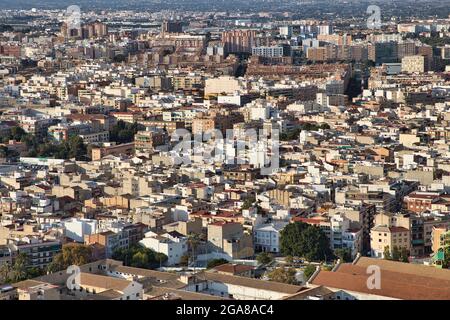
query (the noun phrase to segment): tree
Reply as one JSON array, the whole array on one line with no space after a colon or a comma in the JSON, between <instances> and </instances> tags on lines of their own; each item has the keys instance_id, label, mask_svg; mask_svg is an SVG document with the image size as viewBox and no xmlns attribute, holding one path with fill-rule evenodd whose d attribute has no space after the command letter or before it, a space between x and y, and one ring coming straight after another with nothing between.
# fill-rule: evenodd
<instances>
[{"instance_id":1,"label":"tree","mask_svg":"<svg viewBox=\"0 0 450 320\"><path fill-rule=\"evenodd\" d=\"M8 140L12 140L21 141L22 138L27 135L26 131L20 127L16 126L14 127L12 127L11 130L9 137L8 138L7 136Z\"/></svg>"},{"instance_id":2,"label":"tree","mask_svg":"<svg viewBox=\"0 0 450 320\"><path fill-rule=\"evenodd\" d=\"M133 267L150 269L159 267L160 266L167 261L168 258L165 254L156 252L155 251L138 245L134 245L128 248L121 248L114 250L112 258L116 260L123 261L124 265Z\"/></svg>"},{"instance_id":3,"label":"tree","mask_svg":"<svg viewBox=\"0 0 450 320\"><path fill-rule=\"evenodd\" d=\"M307 281L308 281L311 276L313 275L316 270L316 267L312 265L307 265L303 270L304 280Z\"/></svg>"},{"instance_id":4,"label":"tree","mask_svg":"<svg viewBox=\"0 0 450 320\"><path fill-rule=\"evenodd\" d=\"M271 254L264 252L262 252L257 255L256 259L259 264L268 264L273 261L273 258Z\"/></svg>"},{"instance_id":5,"label":"tree","mask_svg":"<svg viewBox=\"0 0 450 320\"><path fill-rule=\"evenodd\" d=\"M325 261L334 257L332 250L330 248L330 243L328 238L319 227L300 222L294 222L296 223L289 224L280 232L280 248L283 255L289 255L303 257L310 261Z\"/></svg>"},{"instance_id":6,"label":"tree","mask_svg":"<svg viewBox=\"0 0 450 320\"><path fill-rule=\"evenodd\" d=\"M444 259L442 264L443 266L443 268L449 268L450 270L450 246L445 246L447 247L443 248L444 252Z\"/></svg>"},{"instance_id":7,"label":"tree","mask_svg":"<svg viewBox=\"0 0 450 320\"><path fill-rule=\"evenodd\" d=\"M70 244L63 246L62 251L54 256L52 263L48 267L48 272L55 272L67 269L70 265L77 265L79 266L93 261L92 256L92 248L88 246L84 245L73 244Z\"/></svg>"},{"instance_id":8,"label":"tree","mask_svg":"<svg viewBox=\"0 0 450 320\"><path fill-rule=\"evenodd\" d=\"M189 259L189 255L187 254L183 255L180 259L180 263L179 264L183 266L188 266Z\"/></svg>"},{"instance_id":9,"label":"tree","mask_svg":"<svg viewBox=\"0 0 450 320\"><path fill-rule=\"evenodd\" d=\"M12 267L10 263L6 262L1 264L0 265L0 285L2 285L10 282L10 278L12 270Z\"/></svg>"},{"instance_id":10,"label":"tree","mask_svg":"<svg viewBox=\"0 0 450 320\"><path fill-rule=\"evenodd\" d=\"M8 158L8 148L5 146L0 146L0 158Z\"/></svg>"},{"instance_id":11,"label":"tree","mask_svg":"<svg viewBox=\"0 0 450 320\"><path fill-rule=\"evenodd\" d=\"M207 265L207 269L211 269L217 266L222 265L228 263L228 260L221 258L219 259L215 259L208 261Z\"/></svg>"},{"instance_id":12,"label":"tree","mask_svg":"<svg viewBox=\"0 0 450 320\"><path fill-rule=\"evenodd\" d=\"M149 264L149 255L142 251L139 251L134 254L131 259L131 266L138 268L147 268L147 267Z\"/></svg>"},{"instance_id":13,"label":"tree","mask_svg":"<svg viewBox=\"0 0 450 320\"><path fill-rule=\"evenodd\" d=\"M400 259L400 255L401 255L399 248L397 246L393 246L392 253L392 260L397 261L401 260Z\"/></svg>"},{"instance_id":14,"label":"tree","mask_svg":"<svg viewBox=\"0 0 450 320\"><path fill-rule=\"evenodd\" d=\"M271 282L272 281L279 282L289 284L295 284L297 281L295 276L296 272L295 268L286 268L280 267L282 268L277 268L272 271L268 274L268 276Z\"/></svg>"},{"instance_id":15,"label":"tree","mask_svg":"<svg viewBox=\"0 0 450 320\"><path fill-rule=\"evenodd\" d=\"M336 256L342 261L340 262L351 262L352 260L351 250L348 248L339 248L334 251Z\"/></svg>"},{"instance_id":16,"label":"tree","mask_svg":"<svg viewBox=\"0 0 450 320\"><path fill-rule=\"evenodd\" d=\"M286 141L295 140L299 138L299 135L301 131L301 128L295 128L295 129L285 132L281 133L280 136L280 140L282 141Z\"/></svg>"},{"instance_id":17,"label":"tree","mask_svg":"<svg viewBox=\"0 0 450 320\"><path fill-rule=\"evenodd\" d=\"M31 278L32 279L46 274L46 273L45 269L38 268L36 267L32 267L27 270L27 278Z\"/></svg>"},{"instance_id":18,"label":"tree","mask_svg":"<svg viewBox=\"0 0 450 320\"><path fill-rule=\"evenodd\" d=\"M191 256L192 260L195 260L196 254L196 250L200 244L202 240L202 236L200 234L194 233L189 233L187 237L188 249L189 247L191 249L191 253L190 258Z\"/></svg>"},{"instance_id":19,"label":"tree","mask_svg":"<svg viewBox=\"0 0 450 320\"><path fill-rule=\"evenodd\" d=\"M292 265L294 260L293 256L289 255L285 257L285 262L290 265Z\"/></svg>"},{"instance_id":20,"label":"tree","mask_svg":"<svg viewBox=\"0 0 450 320\"><path fill-rule=\"evenodd\" d=\"M28 256L24 253L19 253L16 257L13 264L12 269L12 276L11 280L14 282L18 282L27 279L27 267L29 263L29 261Z\"/></svg>"},{"instance_id":21,"label":"tree","mask_svg":"<svg viewBox=\"0 0 450 320\"><path fill-rule=\"evenodd\" d=\"M249 197L245 199L243 204L242 207L243 210L248 209L251 207L252 207L253 203L256 201L255 197Z\"/></svg>"},{"instance_id":22,"label":"tree","mask_svg":"<svg viewBox=\"0 0 450 320\"><path fill-rule=\"evenodd\" d=\"M6 134L0 138L0 141L4 143L8 143L9 140L12 140L21 141L23 138L24 137L28 135L25 130L18 126L14 126L9 130L8 134Z\"/></svg>"},{"instance_id":23,"label":"tree","mask_svg":"<svg viewBox=\"0 0 450 320\"><path fill-rule=\"evenodd\" d=\"M136 133L140 130L142 130L145 128L143 126L136 123L127 123L122 120L119 120L116 125L113 126L110 132L110 141L113 141L119 143L128 143L134 141L134 137Z\"/></svg>"},{"instance_id":24,"label":"tree","mask_svg":"<svg viewBox=\"0 0 450 320\"><path fill-rule=\"evenodd\" d=\"M383 256L384 254L384 259L387 260L392 260L391 254L389 246L385 246L384 249Z\"/></svg>"},{"instance_id":25,"label":"tree","mask_svg":"<svg viewBox=\"0 0 450 320\"><path fill-rule=\"evenodd\" d=\"M67 140L60 143L55 143L51 141L46 140L42 141L38 141L34 136L30 137L26 136L21 140L26 143L28 147L28 156L43 157L54 157L60 159L69 159L74 158L77 160L84 160L87 152L87 148L83 141L81 137L73 135L68 138Z\"/></svg>"},{"instance_id":26,"label":"tree","mask_svg":"<svg viewBox=\"0 0 450 320\"><path fill-rule=\"evenodd\" d=\"M77 136L70 136L68 140L66 146L63 146L64 149L67 149L67 153L66 157L63 158L65 159L76 158L77 160L81 160L81 157L85 155L87 151L87 149L81 137Z\"/></svg>"},{"instance_id":27,"label":"tree","mask_svg":"<svg viewBox=\"0 0 450 320\"><path fill-rule=\"evenodd\" d=\"M322 265L321 268L321 270L326 271L332 271L333 267L334 266L326 265Z\"/></svg>"},{"instance_id":28,"label":"tree","mask_svg":"<svg viewBox=\"0 0 450 320\"><path fill-rule=\"evenodd\" d=\"M400 261L407 263L409 263L409 254L406 248L404 247L402 247L400 254Z\"/></svg>"}]
</instances>

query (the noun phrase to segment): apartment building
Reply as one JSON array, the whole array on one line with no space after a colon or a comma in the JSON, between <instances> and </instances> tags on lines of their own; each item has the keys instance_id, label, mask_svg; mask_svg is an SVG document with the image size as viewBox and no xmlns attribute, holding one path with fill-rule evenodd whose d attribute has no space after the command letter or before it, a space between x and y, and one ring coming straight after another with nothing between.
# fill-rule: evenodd
<instances>
[{"instance_id":1,"label":"apartment building","mask_svg":"<svg viewBox=\"0 0 450 320\"><path fill-rule=\"evenodd\" d=\"M33 237L26 237L19 241L13 241L11 242L13 250L17 252L17 254L25 254L27 257L29 262L28 263L27 268L35 268L44 269L53 261L53 257L60 252L62 248L62 244L60 240L49 240L41 238Z\"/></svg>"},{"instance_id":2,"label":"apartment building","mask_svg":"<svg viewBox=\"0 0 450 320\"><path fill-rule=\"evenodd\" d=\"M244 52L251 53L252 47L254 47L256 40L256 30L233 30L229 31L222 32L222 43L227 53L240 53Z\"/></svg>"},{"instance_id":3,"label":"apartment building","mask_svg":"<svg viewBox=\"0 0 450 320\"><path fill-rule=\"evenodd\" d=\"M122 154L133 154L135 150L135 143L133 142L131 143L127 143L116 145L106 146L102 147L98 147L92 148L92 152L91 157L93 161L99 160L106 156L110 155L119 156Z\"/></svg>"},{"instance_id":4,"label":"apartment building","mask_svg":"<svg viewBox=\"0 0 450 320\"><path fill-rule=\"evenodd\" d=\"M379 258L384 258L384 254L386 246L390 250L391 254L394 247L397 247L401 251L402 248L405 248L409 253L411 248L411 243L410 230L403 227L391 227L384 225L378 225L371 229L371 256Z\"/></svg>"},{"instance_id":5,"label":"apartment building","mask_svg":"<svg viewBox=\"0 0 450 320\"><path fill-rule=\"evenodd\" d=\"M409 56L406 56L402 58L402 72L409 73L422 73L426 71L426 64L425 57L421 55L413 55Z\"/></svg>"},{"instance_id":6,"label":"apartment building","mask_svg":"<svg viewBox=\"0 0 450 320\"><path fill-rule=\"evenodd\" d=\"M222 254L223 257L227 259L241 259L251 257L254 253L252 236L245 231L241 223L233 222L216 222L208 224L208 244L212 250Z\"/></svg>"},{"instance_id":7,"label":"apartment building","mask_svg":"<svg viewBox=\"0 0 450 320\"><path fill-rule=\"evenodd\" d=\"M135 134L134 138L134 142L135 150L138 151L153 152L157 146L163 145L166 140L166 135L162 132L146 130L147 131L139 131Z\"/></svg>"},{"instance_id":8,"label":"apartment building","mask_svg":"<svg viewBox=\"0 0 450 320\"><path fill-rule=\"evenodd\" d=\"M262 224L258 225L253 228L253 239L255 251L268 252L274 253L276 254L280 252L280 233L288 223L283 221L274 221L274 222Z\"/></svg>"}]
</instances>

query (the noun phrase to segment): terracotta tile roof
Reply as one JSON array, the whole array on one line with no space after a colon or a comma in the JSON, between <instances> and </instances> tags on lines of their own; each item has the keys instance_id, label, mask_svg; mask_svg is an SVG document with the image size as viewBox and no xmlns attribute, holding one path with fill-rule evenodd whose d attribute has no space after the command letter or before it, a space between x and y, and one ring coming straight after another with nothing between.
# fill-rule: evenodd
<instances>
[{"instance_id":1,"label":"terracotta tile roof","mask_svg":"<svg viewBox=\"0 0 450 320\"><path fill-rule=\"evenodd\" d=\"M88 286L100 288L104 288L105 291L110 289L122 292L130 285L131 281L126 280L113 277L93 274L87 273L80 273L80 286Z\"/></svg>"},{"instance_id":2,"label":"terracotta tile roof","mask_svg":"<svg viewBox=\"0 0 450 320\"><path fill-rule=\"evenodd\" d=\"M448 289L450 293L450 280L445 280L431 277L423 276L419 274L411 274L393 271L385 270L381 269L382 280L395 281L399 282L408 283L412 285L423 286L439 289L437 288ZM343 264L338 268L337 272L339 272L357 275L367 275L367 269L368 268L350 264Z\"/></svg>"},{"instance_id":3,"label":"terracotta tile roof","mask_svg":"<svg viewBox=\"0 0 450 320\"><path fill-rule=\"evenodd\" d=\"M442 300L440 299L449 300L450 298L450 291L448 287L444 288L437 288L424 285L411 284L400 279L392 280L393 275L392 274L388 276L388 272L385 273L381 272L381 289L369 289L367 283L368 275L362 275L342 272L320 271L318 275L313 279L312 284L325 286L329 288L333 288L350 291L368 294L369 295L381 296L389 298L411 300L429 300L433 299ZM386 278L382 276L386 274Z\"/></svg>"},{"instance_id":4,"label":"terracotta tile roof","mask_svg":"<svg viewBox=\"0 0 450 320\"><path fill-rule=\"evenodd\" d=\"M110 290L103 291L93 296L94 300L99 300L112 299L116 299L122 297L123 294L120 292L112 289L108 289ZM89 300L91 297L86 298Z\"/></svg>"},{"instance_id":5,"label":"terracotta tile roof","mask_svg":"<svg viewBox=\"0 0 450 320\"><path fill-rule=\"evenodd\" d=\"M221 272L224 272L236 275L240 274L244 272L250 271L254 269L254 267L248 265L227 263L215 267L213 270Z\"/></svg>"},{"instance_id":6,"label":"terracotta tile roof","mask_svg":"<svg viewBox=\"0 0 450 320\"><path fill-rule=\"evenodd\" d=\"M323 286L319 286L319 287L310 288L306 290L294 294L284 298L281 300L303 300L307 299L308 296L319 296L324 298L324 300L325 300L334 294L331 290Z\"/></svg>"},{"instance_id":7,"label":"terracotta tile roof","mask_svg":"<svg viewBox=\"0 0 450 320\"><path fill-rule=\"evenodd\" d=\"M29 288L37 286L46 284L46 282L39 281L35 280L28 279L28 280L21 281L14 284L13 283L13 287L20 289L25 290Z\"/></svg>"},{"instance_id":8,"label":"terracotta tile roof","mask_svg":"<svg viewBox=\"0 0 450 320\"><path fill-rule=\"evenodd\" d=\"M450 280L450 270L441 269L429 266L424 265L404 263L386 260L364 257L358 259L355 265L366 268L370 265L375 265L379 266L383 270L392 271L415 275L435 278L445 280Z\"/></svg>"},{"instance_id":9,"label":"terracotta tile roof","mask_svg":"<svg viewBox=\"0 0 450 320\"><path fill-rule=\"evenodd\" d=\"M312 284L332 288L351 291L397 299L414 300L450 299L450 270L445 270L423 265L419 265L362 257L354 264L342 264L334 272L328 271L320 271L318 275L313 279ZM381 289L369 289L367 285L368 274L367 273L367 266L375 265L381 268Z\"/></svg>"}]
</instances>

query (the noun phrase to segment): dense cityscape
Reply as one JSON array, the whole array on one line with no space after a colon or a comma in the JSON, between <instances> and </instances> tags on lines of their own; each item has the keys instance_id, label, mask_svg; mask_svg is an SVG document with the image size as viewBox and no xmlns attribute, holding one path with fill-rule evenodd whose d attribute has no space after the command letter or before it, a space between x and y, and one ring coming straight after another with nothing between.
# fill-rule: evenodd
<instances>
[{"instance_id":1,"label":"dense cityscape","mask_svg":"<svg viewBox=\"0 0 450 320\"><path fill-rule=\"evenodd\" d=\"M450 300L450 1L356 1L352 0L244 1L133 0L121 1L17 1L6 1L0 10L0 300L219 300L225 302L244 300ZM241 315L273 314L272 305L247 306ZM176 314L209 316L215 309L185 309ZM223 312L239 314L234 308Z\"/></svg>"}]
</instances>

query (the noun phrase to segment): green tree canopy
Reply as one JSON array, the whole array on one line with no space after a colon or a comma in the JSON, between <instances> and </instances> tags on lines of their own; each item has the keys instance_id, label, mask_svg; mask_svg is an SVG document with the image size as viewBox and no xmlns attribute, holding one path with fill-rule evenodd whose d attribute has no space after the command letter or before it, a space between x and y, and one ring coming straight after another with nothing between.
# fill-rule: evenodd
<instances>
[{"instance_id":1,"label":"green tree canopy","mask_svg":"<svg viewBox=\"0 0 450 320\"><path fill-rule=\"evenodd\" d=\"M296 276L295 278L296 272L295 268L286 268L280 267L282 268L277 268L272 271L268 274L268 276L271 282L272 281L279 282L289 284L293 284L297 283Z\"/></svg>"},{"instance_id":2,"label":"green tree canopy","mask_svg":"<svg viewBox=\"0 0 450 320\"><path fill-rule=\"evenodd\" d=\"M348 248L339 248L334 251L334 252L336 256L340 259L341 259L341 262L351 262L352 260L351 250Z\"/></svg>"},{"instance_id":3,"label":"green tree canopy","mask_svg":"<svg viewBox=\"0 0 450 320\"><path fill-rule=\"evenodd\" d=\"M401 253L398 247L396 246L394 246L392 250L392 260L397 261L401 260L400 259Z\"/></svg>"},{"instance_id":4,"label":"green tree canopy","mask_svg":"<svg viewBox=\"0 0 450 320\"><path fill-rule=\"evenodd\" d=\"M333 253L331 249L329 240L320 228L300 222L294 222L296 223L289 224L281 231L280 238L280 248L283 255L289 255L303 257L309 261L324 261L334 257Z\"/></svg>"},{"instance_id":5,"label":"green tree canopy","mask_svg":"<svg viewBox=\"0 0 450 320\"><path fill-rule=\"evenodd\" d=\"M409 263L409 255L408 250L404 247L402 247L400 254L400 261L402 262Z\"/></svg>"},{"instance_id":6,"label":"green tree canopy","mask_svg":"<svg viewBox=\"0 0 450 320\"><path fill-rule=\"evenodd\" d=\"M0 285L2 285L10 282L12 269L12 265L9 263L4 263L0 264Z\"/></svg>"},{"instance_id":7,"label":"green tree canopy","mask_svg":"<svg viewBox=\"0 0 450 320\"><path fill-rule=\"evenodd\" d=\"M183 266L188 266L189 260L189 256L190 255L186 254L184 255L180 258L180 262L179 264Z\"/></svg>"},{"instance_id":8,"label":"green tree canopy","mask_svg":"<svg viewBox=\"0 0 450 320\"><path fill-rule=\"evenodd\" d=\"M450 270L450 246L446 246L443 250L444 250L444 257L443 264L443 268L449 268Z\"/></svg>"},{"instance_id":9,"label":"green tree canopy","mask_svg":"<svg viewBox=\"0 0 450 320\"><path fill-rule=\"evenodd\" d=\"M312 265L308 265L303 269L304 279L306 281L310 280L309 279L314 273L316 271L316 267Z\"/></svg>"},{"instance_id":10,"label":"green tree canopy","mask_svg":"<svg viewBox=\"0 0 450 320\"><path fill-rule=\"evenodd\" d=\"M270 253L264 252L262 252L258 254L256 258L257 262L261 264L268 264L273 261L273 257Z\"/></svg>"},{"instance_id":11,"label":"green tree canopy","mask_svg":"<svg viewBox=\"0 0 450 320\"><path fill-rule=\"evenodd\" d=\"M221 258L219 259L215 259L208 261L207 265L207 269L211 269L217 266L222 265L228 263L228 260Z\"/></svg>"},{"instance_id":12,"label":"green tree canopy","mask_svg":"<svg viewBox=\"0 0 450 320\"><path fill-rule=\"evenodd\" d=\"M110 132L110 141L112 141L120 144L125 143L133 142L135 134L140 130L142 130L145 128L143 126L138 124L139 123L132 123L124 122L123 120L119 120L116 125L113 126Z\"/></svg>"},{"instance_id":13,"label":"green tree canopy","mask_svg":"<svg viewBox=\"0 0 450 320\"><path fill-rule=\"evenodd\" d=\"M129 248L120 248L114 251L112 258L116 260L123 261L124 265L133 267L150 269L158 267L164 263L169 259L165 254L156 252L153 250L138 245L134 245Z\"/></svg>"},{"instance_id":14,"label":"green tree canopy","mask_svg":"<svg viewBox=\"0 0 450 320\"><path fill-rule=\"evenodd\" d=\"M70 265L77 265L79 266L93 261L92 256L92 248L88 246L84 245L73 244L70 244L63 246L62 251L54 256L52 263L48 267L48 272L55 272L67 269Z\"/></svg>"},{"instance_id":15,"label":"green tree canopy","mask_svg":"<svg viewBox=\"0 0 450 320\"><path fill-rule=\"evenodd\" d=\"M20 253L15 257L14 262L11 271L11 276L12 274L11 280L14 282L18 282L24 280L28 278L27 267L29 265L29 261L28 256L24 253Z\"/></svg>"}]
</instances>

